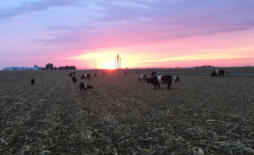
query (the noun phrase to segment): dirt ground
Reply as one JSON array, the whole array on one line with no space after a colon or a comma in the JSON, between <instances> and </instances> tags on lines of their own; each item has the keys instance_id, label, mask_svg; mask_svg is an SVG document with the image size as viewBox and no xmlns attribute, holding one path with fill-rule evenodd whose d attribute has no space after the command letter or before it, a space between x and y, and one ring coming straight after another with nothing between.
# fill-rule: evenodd
<instances>
[{"instance_id":1,"label":"dirt ground","mask_svg":"<svg viewBox=\"0 0 254 155\"><path fill-rule=\"evenodd\" d=\"M207 76L180 76L181 80L179 83L173 83L171 91L166 89L166 85L162 85L160 90L154 90L153 86L136 80L141 73L150 73L150 71L128 71L127 77L121 72L108 72L103 77L101 71L97 71L98 77L93 77L87 82L96 88L81 95L77 85L73 84L69 75L69 71L26 71L0 72L0 154L32 154L81 154L85 155L96 154L158 154L187 155L195 154L199 155L206 154L231 154L235 155L248 154L254 154L254 77L236 77L214 78ZM79 84L81 74L86 71L77 71L76 75ZM36 84L32 87L29 82L32 77L36 79Z\"/></svg>"}]
</instances>

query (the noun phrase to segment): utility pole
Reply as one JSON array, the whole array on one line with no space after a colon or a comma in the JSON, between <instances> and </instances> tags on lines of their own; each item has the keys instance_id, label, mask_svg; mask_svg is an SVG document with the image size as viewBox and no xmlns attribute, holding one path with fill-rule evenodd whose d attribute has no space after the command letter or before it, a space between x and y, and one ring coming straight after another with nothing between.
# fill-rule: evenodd
<instances>
[{"instance_id":1,"label":"utility pole","mask_svg":"<svg viewBox=\"0 0 254 155\"><path fill-rule=\"evenodd\" d=\"M122 59L119 55L118 53L115 60L115 68L117 69L121 69L121 59Z\"/></svg>"}]
</instances>

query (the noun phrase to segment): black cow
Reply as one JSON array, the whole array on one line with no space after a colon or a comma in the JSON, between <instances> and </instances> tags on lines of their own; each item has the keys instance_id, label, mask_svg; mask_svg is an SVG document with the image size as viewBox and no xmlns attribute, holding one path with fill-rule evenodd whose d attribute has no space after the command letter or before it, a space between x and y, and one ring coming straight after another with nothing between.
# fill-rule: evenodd
<instances>
[{"instance_id":1,"label":"black cow","mask_svg":"<svg viewBox=\"0 0 254 155\"><path fill-rule=\"evenodd\" d=\"M72 78L72 82L75 83L77 83L77 79L74 75Z\"/></svg>"},{"instance_id":2,"label":"black cow","mask_svg":"<svg viewBox=\"0 0 254 155\"><path fill-rule=\"evenodd\" d=\"M86 83L81 82L79 86L81 95L83 91L86 93L87 93L87 90L90 89L94 89L94 87L90 85L89 85Z\"/></svg>"},{"instance_id":3,"label":"black cow","mask_svg":"<svg viewBox=\"0 0 254 155\"><path fill-rule=\"evenodd\" d=\"M216 71L212 71L211 76L212 77L217 77L217 75Z\"/></svg>"},{"instance_id":4,"label":"black cow","mask_svg":"<svg viewBox=\"0 0 254 155\"><path fill-rule=\"evenodd\" d=\"M32 78L31 81L31 85L35 85L35 79Z\"/></svg>"},{"instance_id":5,"label":"black cow","mask_svg":"<svg viewBox=\"0 0 254 155\"><path fill-rule=\"evenodd\" d=\"M156 89L158 87L160 90L160 84L168 84L168 85L167 89L171 89L172 80L172 76L171 75L167 75L163 76L159 75L160 76L154 76L150 78L147 79L147 83L149 83L153 85L154 85L154 89Z\"/></svg>"},{"instance_id":6,"label":"black cow","mask_svg":"<svg viewBox=\"0 0 254 155\"><path fill-rule=\"evenodd\" d=\"M219 69L219 74L218 72L219 77L224 77L225 75L225 70L221 69Z\"/></svg>"},{"instance_id":7,"label":"black cow","mask_svg":"<svg viewBox=\"0 0 254 155\"><path fill-rule=\"evenodd\" d=\"M73 74L71 73L69 73L69 75L71 78Z\"/></svg>"},{"instance_id":8,"label":"black cow","mask_svg":"<svg viewBox=\"0 0 254 155\"><path fill-rule=\"evenodd\" d=\"M94 77L97 77L97 73L94 73Z\"/></svg>"}]
</instances>

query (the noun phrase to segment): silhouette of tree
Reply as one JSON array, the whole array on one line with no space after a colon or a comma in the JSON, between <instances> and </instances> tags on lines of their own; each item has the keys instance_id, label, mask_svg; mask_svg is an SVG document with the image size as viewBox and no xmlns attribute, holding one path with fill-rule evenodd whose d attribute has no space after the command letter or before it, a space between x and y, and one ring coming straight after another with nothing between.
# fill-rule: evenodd
<instances>
[{"instance_id":1,"label":"silhouette of tree","mask_svg":"<svg viewBox=\"0 0 254 155\"><path fill-rule=\"evenodd\" d=\"M54 69L54 65L52 63L48 63L47 65L46 63L45 69L48 70L53 70Z\"/></svg>"}]
</instances>

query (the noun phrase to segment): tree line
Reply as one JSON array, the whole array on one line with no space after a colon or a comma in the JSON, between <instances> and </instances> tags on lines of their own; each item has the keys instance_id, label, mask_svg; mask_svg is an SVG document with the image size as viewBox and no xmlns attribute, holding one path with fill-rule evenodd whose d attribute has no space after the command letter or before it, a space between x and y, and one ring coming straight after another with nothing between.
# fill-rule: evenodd
<instances>
[{"instance_id":1,"label":"tree line","mask_svg":"<svg viewBox=\"0 0 254 155\"><path fill-rule=\"evenodd\" d=\"M48 63L48 65L47 63L44 69L45 70L76 70L76 66L69 66L65 65L67 66L63 66L55 67L52 63Z\"/></svg>"}]
</instances>

